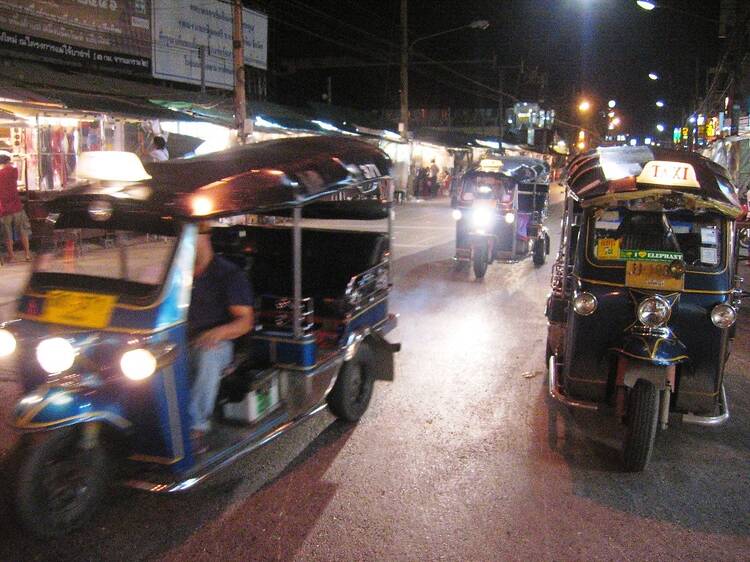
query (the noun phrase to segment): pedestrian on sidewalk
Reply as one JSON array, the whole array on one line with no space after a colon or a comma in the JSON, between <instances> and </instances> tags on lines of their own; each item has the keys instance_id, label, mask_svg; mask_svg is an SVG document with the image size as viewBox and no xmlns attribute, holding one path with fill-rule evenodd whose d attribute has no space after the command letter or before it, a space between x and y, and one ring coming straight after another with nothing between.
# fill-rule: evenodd
<instances>
[{"instance_id":1,"label":"pedestrian on sidewalk","mask_svg":"<svg viewBox=\"0 0 750 562\"><path fill-rule=\"evenodd\" d=\"M14 230L19 234L24 251L26 261L31 261L31 256L29 244L29 236L31 232L30 223L17 190L18 170L12 165L10 155L6 152L0 152L0 219L5 235L7 252L9 260L13 261L15 256L14 249Z\"/></svg>"}]
</instances>

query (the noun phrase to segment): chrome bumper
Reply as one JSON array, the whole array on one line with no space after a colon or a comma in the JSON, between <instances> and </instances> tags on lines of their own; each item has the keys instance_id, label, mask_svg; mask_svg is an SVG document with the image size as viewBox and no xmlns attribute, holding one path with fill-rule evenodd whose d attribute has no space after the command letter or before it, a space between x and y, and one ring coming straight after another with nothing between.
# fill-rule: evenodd
<instances>
[{"instance_id":1,"label":"chrome bumper","mask_svg":"<svg viewBox=\"0 0 750 562\"><path fill-rule=\"evenodd\" d=\"M730 417L724 384L722 384L721 391L721 398L719 406L721 414L714 416L703 416L692 414L682 414L682 420L683 423L695 424L705 426L719 426L726 422Z\"/></svg>"},{"instance_id":2,"label":"chrome bumper","mask_svg":"<svg viewBox=\"0 0 750 562\"><path fill-rule=\"evenodd\" d=\"M554 355L550 357L548 365L548 371L549 393L552 398L561 403L569 407L591 410L599 410L599 404L592 402L574 399L567 397L559 388L557 382L557 371L556 356Z\"/></svg>"}]
</instances>

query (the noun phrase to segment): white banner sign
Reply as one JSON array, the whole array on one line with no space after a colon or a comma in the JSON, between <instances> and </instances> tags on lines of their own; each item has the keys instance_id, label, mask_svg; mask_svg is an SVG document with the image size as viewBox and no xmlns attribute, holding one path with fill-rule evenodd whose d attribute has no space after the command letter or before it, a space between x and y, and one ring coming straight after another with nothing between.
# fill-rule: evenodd
<instances>
[{"instance_id":1,"label":"white banner sign","mask_svg":"<svg viewBox=\"0 0 750 562\"><path fill-rule=\"evenodd\" d=\"M197 84L201 84L201 67L204 63L206 86L233 89L234 83L232 41L232 7L229 3L216 0L153 0L153 40L153 77ZM243 9L244 55L245 64L262 69L267 69L267 49L268 21L266 15L247 9ZM205 48L205 59L202 64L199 47Z\"/></svg>"}]
</instances>

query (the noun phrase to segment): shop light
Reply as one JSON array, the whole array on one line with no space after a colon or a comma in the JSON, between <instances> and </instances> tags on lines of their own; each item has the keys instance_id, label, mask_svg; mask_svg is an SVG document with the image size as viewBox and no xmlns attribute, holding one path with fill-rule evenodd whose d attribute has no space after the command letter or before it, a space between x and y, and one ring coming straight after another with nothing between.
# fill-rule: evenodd
<instances>
[{"instance_id":1,"label":"shop light","mask_svg":"<svg viewBox=\"0 0 750 562\"><path fill-rule=\"evenodd\" d=\"M61 117L41 116L36 117L30 117L26 120L32 125L37 125L35 124L44 125L70 127L77 127L80 121L79 119L71 117Z\"/></svg>"},{"instance_id":2,"label":"shop light","mask_svg":"<svg viewBox=\"0 0 750 562\"><path fill-rule=\"evenodd\" d=\"M285 127L275 122L266 119L259 115L255 115L254 124L259 127L272 128L277 128L284 129Z\"/></svg>"},{"instance_id":3,"label":"shop light","mask_svg":"<svg viewBox=\"0 0 750 562\"><path fill-rule=\"evenodd\" d=\"M644 140L644 144L647 145L651 145L652 143L652 139L649 137L645 137Z\"/></svg>"},{"instance_id":4,"label":"shop light","mask_svg":"<svg viewBox=\"0 0 750 562\"><path fill-rule=\"evenodd\" d=\"M633 138L632 140L631 138L629 142L630 146L636 146L637 144L637 139Z\"/></svg>"},{"instance_id":5,"label":"shop light","mask_svg":"<svg viewBox=\"0 0 750 562\"><path fill-rule=\"evenodd\" d=\"M488 141L479 139L475 139L475 142L480 146L497 150L500 148L500 143L496 141Z\"/></svg>"}]
</instances>

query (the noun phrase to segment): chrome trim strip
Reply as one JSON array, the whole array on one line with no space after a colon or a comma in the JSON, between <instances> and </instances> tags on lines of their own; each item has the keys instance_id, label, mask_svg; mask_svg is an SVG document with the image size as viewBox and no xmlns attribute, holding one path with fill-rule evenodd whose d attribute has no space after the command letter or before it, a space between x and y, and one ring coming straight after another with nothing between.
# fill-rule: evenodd
<instances>
[{"instance_id":1,"label":"chrome trim strip","mask_svg":"<svg viewBox=\"0 0 750 562\"><path fill-rule=\"evenodd\" d=\"M721 399L719 404L720 414L716 416L702 416L688 413L682 415L682 419L683 423L695 424L705 426L718 426L723 424L730 418L730 414L727 401L725 388L722 383L721 392Z\"/></svg>"},{"instance_id":2,"label":"chrome trim strip","mask_svg":"<svg viewBox=\"0 0 750 562\"><path fill-rule=\"evenodd\" d=\"M152 482L135 479L126 480L122 484L128 487L155 493L170 493L184 491L194 487L233 462L259 448L327 407L327 402L323 401L304 414L279 426L268 434L257 441L252 441L245 447L223 458L208 466L205 471L178 481L164 482Z\"/></svg>"},{"instance_id":3,"label":"chrome trim strip","mask_svg":"<svg viewBox=\"0 0 750 562\"><path fill-rule=\"evenodd\" d=\"M548 366L549 380L549 393L552 398L561 403L569 407L591 410L598 410L599 406L597 403L573 399L566 396L563 393L558 387L557 382L557 368L556 355L552 355L549 360Z\"/></svg>"}]
</instances>

